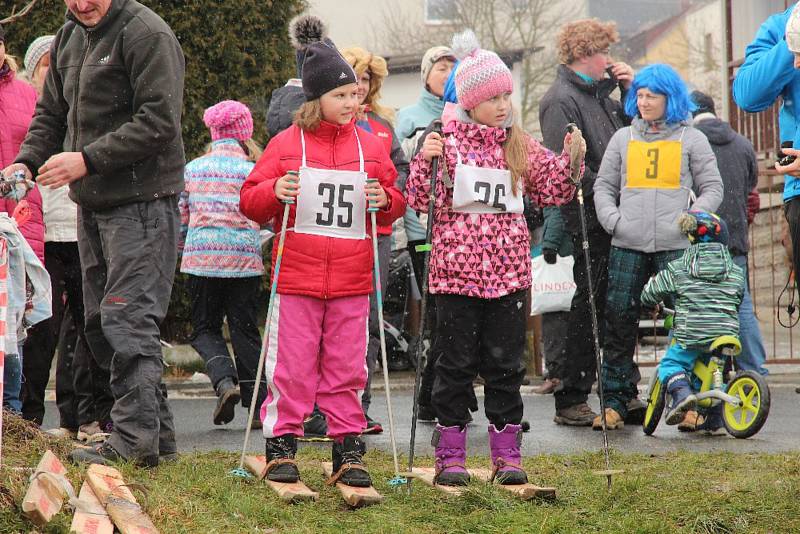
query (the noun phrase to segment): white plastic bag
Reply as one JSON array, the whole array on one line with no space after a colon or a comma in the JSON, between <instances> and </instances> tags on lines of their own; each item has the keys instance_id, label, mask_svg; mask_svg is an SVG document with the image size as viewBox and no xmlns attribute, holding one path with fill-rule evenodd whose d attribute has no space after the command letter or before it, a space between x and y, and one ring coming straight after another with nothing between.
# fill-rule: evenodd
<instances>
[{"instance_id":1,"label":"white plastic bag","mask_svg":"<svg viewBox=\"0 0 800 534\"><path fill-rule=\"evenodd\" d=\"M532 266L531 315L539 315L545 313L569 311L576 288L573 276L574 260L572 256L558 256L555 264L549 264L545 262L543 256L539 255L532 259Z\"/></svg>"}]
</instances>

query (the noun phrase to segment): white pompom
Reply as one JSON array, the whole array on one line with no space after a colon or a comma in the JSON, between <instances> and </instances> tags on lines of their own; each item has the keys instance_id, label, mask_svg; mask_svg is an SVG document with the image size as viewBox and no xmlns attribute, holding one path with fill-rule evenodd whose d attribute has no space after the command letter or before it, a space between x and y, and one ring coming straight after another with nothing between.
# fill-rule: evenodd
<instances>
[{"instance_id":1,"label":"white pompom","mask_svg":"<svg viewBox=\"0 0 800 534\"><path fill-rule=\"evenodd\" d=\"M471 29L467 29L462 32L454 35L451 48L457 59L462 60L480 48L480 44L476 35Z\"/></svg>"}]
</instances>

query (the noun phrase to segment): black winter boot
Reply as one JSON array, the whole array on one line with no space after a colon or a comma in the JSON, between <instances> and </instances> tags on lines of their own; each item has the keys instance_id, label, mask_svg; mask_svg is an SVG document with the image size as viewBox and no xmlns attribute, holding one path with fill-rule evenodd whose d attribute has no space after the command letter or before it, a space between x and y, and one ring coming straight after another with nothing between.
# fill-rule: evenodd
<instances>
[{"instance_id":1,"label":"black winter boot","mask_svg":"<svg viewBox=\"0 0 800 534\"><path fill-rule=\"evenodd\" d=\"M336 482L341 482L350 486L359 487L371 487L371 479L364 466L363 457L366 451L365 443L358 436L346 436L340 441L336 440L333 444L332 449L333 475L329 481L330 485Z\"/></svg>"},{"instance_id":2,"label":"black winter boot","mask_svg":"<svg viewBox=\"0 0 800 534\"><path fill-rule=\"evenodd\" d=\"M298 467L294 461L297 450L297 443L295 435L286 435L266 439L266 458L268 462L266 469L266 478L271 481L287 483L292 483L296 482L300 479Z\"/></svg>"},{"instance_id":3,"label":"black winter boot","mask_svg":"<svg viewBox=\"0 0 800 534\"><path fill-rule=\"evenodd\" d=\"M213 423L216 425L226 424L233 420L235 413L235 408L241 398L241 394L238 386L236 385L231 377L225 377L218 382L215 388L216 393L218 397L218 401L213 413Z\"/></svg>"}]
</instances>

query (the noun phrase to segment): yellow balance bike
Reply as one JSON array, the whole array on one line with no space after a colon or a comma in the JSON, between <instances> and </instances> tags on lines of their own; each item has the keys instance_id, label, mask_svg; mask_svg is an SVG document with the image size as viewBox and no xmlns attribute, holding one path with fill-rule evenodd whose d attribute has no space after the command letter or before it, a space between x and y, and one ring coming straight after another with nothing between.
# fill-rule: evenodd
<instances>
[{"instance_id":1,"label":"yellow balance bike","mask_svg":"<svg viewBox=\"0 0 800 534\"><path fill-rule=\"evenodd\" d=\"M727 360L731 359L735 370L734 358L741 352L741 344L738 338L731 336L720 336L708 348L708 363L703 362L706 358L699 358L693 370L692 380L696 388L697 382L701 384L696 396L700 410L706 411L723 402L722 415L725 429L732 437L744 439L753 436L761 429L768 417L770 406L770 392L766 380L758 373L751 371L736 371L727 383L723 372ZM652 435L661 420L665 405L665 387L658 378L657 369L649 384L643 430L646 435ZM666 314L665 327L671 328L674 311L661 307Z\"/></svg>"}]
</instances>

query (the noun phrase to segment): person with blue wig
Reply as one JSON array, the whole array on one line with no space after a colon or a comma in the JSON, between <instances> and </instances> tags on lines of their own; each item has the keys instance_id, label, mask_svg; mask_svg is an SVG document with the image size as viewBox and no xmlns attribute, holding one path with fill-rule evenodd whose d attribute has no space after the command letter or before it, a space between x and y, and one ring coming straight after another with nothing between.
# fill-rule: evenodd
<instances>
[{"instance_id":1,"label":"person with blue wig","mask_svg":"<svg viewBox=\"0 0 800 534\"><path fill-rule=\"evenodd\" d=\"M679 257L688 244L677 223L678 218L688 209L715 213L723 198L723 184L711 146L703 133L691 126L690 112L695 108L684 82L673 68L664 64L652 64L641 70L635 77L625 100L625 111L632 119L631 125L618 130L610 140L602 161L594 189L596 214L601 225L612 237L608 269L608 288L605 319L604 358L601 374L605 393L607 429L623 427L628 405L638 394L639 369L633 358L637 338L641 291L651 276L666 268L669 262ZM601 415L592 422L595 429L602 428Z\"/></svg>"}]
</instances>

